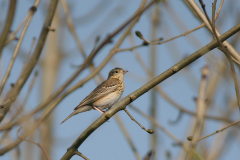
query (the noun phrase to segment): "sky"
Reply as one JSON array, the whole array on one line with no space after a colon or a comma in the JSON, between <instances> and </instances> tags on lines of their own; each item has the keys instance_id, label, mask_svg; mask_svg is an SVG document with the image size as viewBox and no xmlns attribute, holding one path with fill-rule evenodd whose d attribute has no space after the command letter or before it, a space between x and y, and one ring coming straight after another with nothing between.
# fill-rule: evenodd
<instances>
[{"instance_id":1,"label":"sky","mask_svg":"<svg viewBox=\"0 0 240 160\"><path fill-rule=\"evenodd\" d=\"M77 33L88 55L92 50L96 36L100 36L100 41L126 21L137 9L142 1L134 0L118 0L114 1L108 0L95 1L79 0L67 0ZM79 135L100 116L100 112L93 110L79 114L71 118L63 124L59 125L73 110L97 85L93 79L66 97L53 111L53 127L54 143L52 159L60 159ZM112 159L116 160L129 159L135 159L134 155L115 119L111 118L88 137L86 141L80 146L78 150L90 159ZM192 111L196 111L196 105L194 99L198 94L198 89L200 82L201 74L201 69L206 63L206 59L202 57L185 69L172 76L160 84L161 88L172 98L179 104ZM160 74L187 56L193 53L210 42L212 38L207 29L201 28L193 33L156 47L156 75ZM183 33L200 25L201 23L192 13L183 1L172 0L168 0L166 5L159 3L159 24L156 37L162 37L166 40L172 37ZM110 70L116 67L120 67L129 71L124 78L125 88L122 98L133 92L149 81L149 79L131 51L117 53L105 67L100 72L106 79ZM49 35L59 33L59 39L64 45L60 47L61 51L58 55L64 57L61 62L56 83L56 88L62 85L77 69L75 66L81 65L83 59L72 36L67 28L66 24L56 27L56 32L50 32ZM3 93L6 94L10 89L10 84L16 81L18 77L31 46L32 38L36 36L37 40L47 12L48 1L42 0L25 36L12 71ZM168 122L176 120L180 112L157 93L157 108L158 122L172 133L178 138L185 141L188 134L188 127L195 121L191 116L184 114L179 122L173 125ZM121 111L117 114L119 115L140 155L144 157L150 149L150 141L151 135L143 130L127 116L125 112ZM161 131L157 129L154 134L158 134L158 142L157 159L166 159L166 153L170 151L172 159L176 159L183 149L178 146L174 146L174 141ZM150 7L144 14L133 28L131 32L134 38L135 44L141 44L142 40L135 36L134 32L138 30L149 40L151 37L151 15L154 7ZM42 98L41 91L41 61L46 54L46 48L44 48L40 60L34 70L39 72L39 76L28 101L25 110L30 111L40 103ZM33 5L34 1L30 0L20 0L17 4L16 16L13 23L12 30L15 30L27 13L29 8ZM99 66L109 53L112 48L124 32L120 32L113 40L113 42L107 45L101 50L93 61L95 66ZM0 77L2 78L10 60L16 42L12 42L3 51L3 56L1 60L1 70ZM132 103L132 104L148 115L151 102L149 91ZM230 159L236 159L239 154L239 142L232 142L231 145L226 147L226 152L219 160ZM222 34L238 23L233 17L227 17L224 22L220 21L221 26L219 29ZM150 46L136 49L148 67L150 69ZM220 126L218 122L207 120L205 126L204 135L209 134L217 130ZM150 121L144 118L129 107L129 111L146 129L151 127ZM3 23L7 8L8 0L2 0L0 3L0 22ZM235 1L236 4L231 11L227 10L232 4L226 5L219 17L232 13L235 15L239 1ZM222 88L216 98L216 105L221 105L224 109L224 100L220 98L225 94ZM26 93L30 80L28 80L17 100L21 102ZM66 17L60 2L57 7L59 15L63 21L66 21ZM86 77L91 71L85 70L71 85ZM230 81L226 87L230 87L229 96L234 96L234 85ZM6 160L10 160L15 153L13 150L10 154L5 154L1 158ZM205 1L207 11L211 16L211 5L212 1ZM126 48L130 47L128 37L119 48ZM210 52L220 58L223 54L216 49ZM13 139L17 139L16 134L18 127L14 127L11 135ZM203 143L210 144L214 141L214 137L210 137ZM42 152L37 147L33 145L33 149L38 153ZM21 142L20 149L25 146L27 142ZM221 115L221 111L210 114L213 115ZM78 156L73 156L72 160L80 159ZM25 159L22 154L20 159ZM236 115L231 118L236 119ZM38 128L38 133L42 130ZM37 131L34 136L38 136ZM1 149L4 146L0 144Z\"/></svg>"}]
</instances>

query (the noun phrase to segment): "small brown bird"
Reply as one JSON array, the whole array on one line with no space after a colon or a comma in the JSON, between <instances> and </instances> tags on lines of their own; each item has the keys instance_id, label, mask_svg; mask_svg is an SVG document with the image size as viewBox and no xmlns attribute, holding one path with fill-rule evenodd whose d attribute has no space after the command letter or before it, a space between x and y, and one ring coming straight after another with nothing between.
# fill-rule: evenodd
<instances>
[{"instance_id":1,"label":"small brown bird","mask_svg":"<svg viewBox=\"0 0 240 160\"><path fill-rule=\"evenodd\" d=\"M97 110L103 114L104 112L101 110L111 108L120 98L123 92L125 87L123 82L124 74L127 72L120 68L115 68L110 71L107 80L103 82L99 85L74 109L75 111L66 118L62 123L63 123L70 118L75 115L82 112L88 111L92 109L96 109Z\"/></svg>"}]
</instances>

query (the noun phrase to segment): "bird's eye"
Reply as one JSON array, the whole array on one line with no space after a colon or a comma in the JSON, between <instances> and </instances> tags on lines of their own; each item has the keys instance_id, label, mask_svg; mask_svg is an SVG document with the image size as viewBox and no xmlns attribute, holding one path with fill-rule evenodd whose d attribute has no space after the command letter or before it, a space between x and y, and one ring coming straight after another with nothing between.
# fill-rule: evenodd
<instances>
[{"instance_id":1,"label":"bird's eye","mask_svg":"<svg viewBox=\"0 0 240 160\"><path fill-rule=\"evenodd\" d=\"M115 73L118 73L118 71L115 71Z\"/></svg>"}]
</instances>

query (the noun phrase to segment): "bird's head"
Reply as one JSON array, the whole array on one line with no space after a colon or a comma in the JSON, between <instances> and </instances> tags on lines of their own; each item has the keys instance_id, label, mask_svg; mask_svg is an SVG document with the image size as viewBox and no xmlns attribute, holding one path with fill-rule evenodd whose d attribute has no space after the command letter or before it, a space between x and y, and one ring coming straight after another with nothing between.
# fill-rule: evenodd
<instances>
[{"instance_id":1,"label":"bird's head","mask_svg":"<svg viewBox=\"0 0 240 160\"><path fill-rule=\"evenodd\" d=\"M108 79L112 78L116 78L122 80L123 80L124 74L128 72L129 71L125 71L121 68L116 68L114 69L113 69L109 72Z\"/></svg>"}]
</instances>

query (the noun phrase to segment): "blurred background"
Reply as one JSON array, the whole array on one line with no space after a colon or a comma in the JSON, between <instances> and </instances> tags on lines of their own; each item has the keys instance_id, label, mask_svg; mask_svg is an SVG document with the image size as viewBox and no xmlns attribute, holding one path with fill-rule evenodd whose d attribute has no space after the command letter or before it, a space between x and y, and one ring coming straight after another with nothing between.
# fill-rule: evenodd
<instances>
[{"instance_id":1,"label":"blurred background","mask_svg":"<svg viewBox=\"0 0 240 160\"><path fill-rule=\"evenodd\" d=\"M16 134L20 126L19 136L23 135L41 117L41 124L25 139L40 143L52 159L60 159L80 134L101 115L98 111L94 110L76 115L64 123L59 125L87 95L100 83L107 78L109 71L117 66L129 71L124 77L125 87L123 98L136 90L177 63L212 41L213 37L188 0L160 0L151 5L140 17L138 21L130 23L98 51L91 64L69 84L61 94L37 111L36 108L50 97L79 69L94 48L100 44L104 39L126 23L145 1L129 0L101 0L97 1L77 0L59 0L50 30L40 57L35 67L0 125L0 159L9 160L35 159L39 160L46 159L41 149L34 144L24 141L17 143L19 139ZM235 121L239 120L239 110L237 104L235 89L229 62L224 54L216 48L146 93L133 102L127 109L137 121L145 127L154 130L154 134L150 134L143 130L123 111L119 112L90 135L78 149L83 154L91 160L100 159L104 160L143 159L152 152L151 159L160 160L186 159L188 153L183 146L190 147L192 143L186 138L193 135L197 110L196 99L198 95L201 78L201 71L204 66L208 66L209 72L206 84L205 99L206 114L204 124L200 137L213 133ZM19 0L16 4L14 18L10 30L14 38L8 37L9 42L4 45L0 58L0 79L3 81L13 54L17 54L9 76L1 92L0 104L4 103L5 98L16 82L25 64L27 64L39 38L42 27L48 13L50 1L46 0ZM195 150L198 156L195 156L191 159L206 159L213 160L238 159L240 146L239 125L237 124L219 133L198 142ZM240 0L232 0L224 1L218 0L216 10L221 10L216 23L216 27L222 34L238 24L240 13L239 8ZM6 22L10 0L0 0L0 31L3 32L3 27ZM182 34L180 37L159 45L142 45L143 41L135 35L135 31L140 31L147 40L161 42ZM227 40L237 51L240 49L239 32ZM211 18L213 0L204 0L209 17ZM86 79L98 66L102 66L99 73ZM35 4L37 9L32 17L29 8ZM82 84L70 92L69 89L80 82ZM239 66L235 64L237 78L239 75ZM44 113L52 107L49 115L42 117ZM9 146L13 146L11 150L4 153L4 149ZM195 0L196 6L202 11L199 1ZM71 159L82 159L76 155ZM131 32L125 33L128 28ZM25 117L32 112L31 116ZM145 6L151 2L147 1ZM26 26L29 20L29 27ZM62 98L58 98L65 94ZM165 131L160 126L164 127Z\"/></svg>"}]
</instances>

